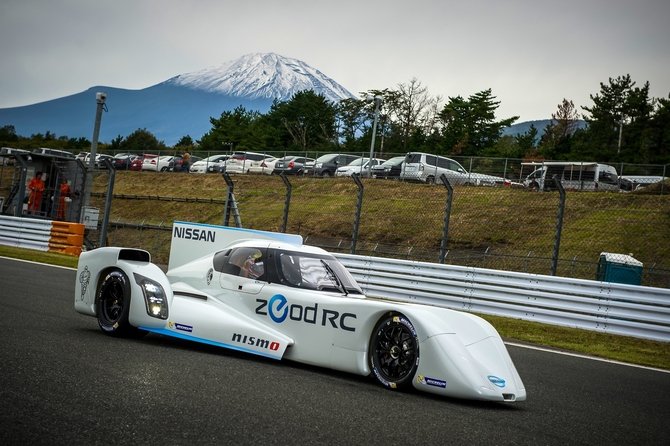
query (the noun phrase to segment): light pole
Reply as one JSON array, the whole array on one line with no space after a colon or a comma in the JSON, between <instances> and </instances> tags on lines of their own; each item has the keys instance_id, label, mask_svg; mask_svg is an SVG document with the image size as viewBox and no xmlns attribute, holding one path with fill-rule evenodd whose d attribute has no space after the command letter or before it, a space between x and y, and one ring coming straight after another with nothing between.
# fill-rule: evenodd
<instances>
[{"instance_id":1,"label":"light pole","mask_svg":"<svg viewBox=\"0 0 670 446\"><path fill-rule=\"evenodd\" d=\"M382 98L377 96L373 98L368 97L368 101L373 99L375 103L375 111L374 122L372 132L372 138L371 143L370 156L368 164L368 178L372 178L371 172L371 168L373 163L373 158L375 143L376 132L379 114L379 109L382 102Z\"/></svg>"},{"instance_id":2,"label":"light pole","mask_svg":"<svg viewBox=\"0 0 670 446\"><path fill-rule=\"evenodd\" d=\"M105 106L105 103L107 95L105 92L97 92L96 97L97 107L91 150L89 157L89 161L86 167L86 178L84 190L84 200L82 209L85 210L89 207L93 174L98 143L99 133L100 128L102 111ZM81 221L83 224L84 213L81 214Z\"/></svg>"}]
</instances>

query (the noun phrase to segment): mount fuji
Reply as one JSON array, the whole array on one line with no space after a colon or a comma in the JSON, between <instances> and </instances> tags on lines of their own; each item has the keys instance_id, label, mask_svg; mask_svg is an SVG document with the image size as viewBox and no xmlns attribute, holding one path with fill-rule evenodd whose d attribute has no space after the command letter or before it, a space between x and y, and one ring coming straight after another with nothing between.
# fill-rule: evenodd
<instances>
[{"instance_id":1,"label":"mount fuji","mask_svg":"<svg viewBox=\"0 0 670 446\"><path fill-rule=\"evenodd\" d=\"M231 111L239 106L266 113L275 99L282 101L289 100L295 92L311 90L333 102L356 97L332 79L302 61L270 53L255 53L206 69L176 76L156 85L140 90L130 90L105 86L96 86L80 93L32 105L0 109L0 126L13 125L18 135L26 136L48 131L59 136L91 138L94 126L97 92L107 92L106 111L102 116L99 140L105 143L120 135L125 137L140 128L145 128L169 146L174 145L182 136L189 135L195 140L211 129L210 117L218 118L223 111Z\"/></svg>"}]
</instances>

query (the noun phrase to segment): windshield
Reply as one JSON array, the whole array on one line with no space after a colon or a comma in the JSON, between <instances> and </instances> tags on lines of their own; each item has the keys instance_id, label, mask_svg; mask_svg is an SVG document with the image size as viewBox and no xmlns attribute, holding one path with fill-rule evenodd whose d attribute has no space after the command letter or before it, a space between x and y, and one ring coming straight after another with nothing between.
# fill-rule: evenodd
<instances>
[{"instance_id":1,"label":"windshield","mask_svg":"<svg viewBox=\"0 0 670 446\"><path fill-rule=\"evenodd\" d=\"M325 163L330 162L338 156L337 154L327 154L329 155L324 155L316 159L316 163Z\"/></svg>"},{"instance_id":2,"label":"windshield","mask_svg":"<svg viewBox=\"0 0 670 446\"><path fill-rule=\"evenodd\" d=\"M367 162L369 158L359 158L355 160L347 165L347 167L351 167L360 166Z\"/></svg>"},{"instance_id":3,"label":"windshield","mask_svg":"<svg viewBox=\"0 0 670 446\"><path fill-rule=\"evenodd\" d=\"M404 157L395 157L388 160L381 164L381 166L390 167L400 164L404 161Z\"/></svg>"},{"instance_id":4,"label":"windshield","mask_svg":"<svg viewBox=\"0 0 670 446\"><path fill-rule=\"evenodd\" d=\"M359 286L351 275L338 260L331 256L287 251L276 251L278 277L281 283L288 286L320 291L338 292L359 294L363 294Z\"/></svg>"}]
</instances>

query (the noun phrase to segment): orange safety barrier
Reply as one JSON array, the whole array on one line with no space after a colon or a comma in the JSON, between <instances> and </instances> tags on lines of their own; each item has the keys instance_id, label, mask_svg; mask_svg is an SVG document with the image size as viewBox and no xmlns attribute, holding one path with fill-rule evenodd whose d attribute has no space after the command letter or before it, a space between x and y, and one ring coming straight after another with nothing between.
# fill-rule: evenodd
<instances>
[{"instance_id":1,"label":"orange safety barrier","mask_svg":"<svg viewBox=\"0 0 670 446\"><path fill-rule=\"evenodd\" d=\"M75 256L79 256L82 252L82 248L85 228L85 224L56 221L53 221L48 246L48 251Z\"/></svg>"}]
</instances>

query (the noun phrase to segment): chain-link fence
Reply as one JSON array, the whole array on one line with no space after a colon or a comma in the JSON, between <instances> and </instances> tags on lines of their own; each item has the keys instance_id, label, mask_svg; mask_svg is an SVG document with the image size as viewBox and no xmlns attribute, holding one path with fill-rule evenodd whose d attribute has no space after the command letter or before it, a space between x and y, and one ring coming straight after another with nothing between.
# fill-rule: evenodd
<instances>
[{"instance_id":1,"label":"chain-link fence","mask_svg":"<svg viewBox=\"0 0 670 446\"><path fill-rule=\"evenodd\" d=\"M284 177L273 175L233 175L229 186L220 175L198 175L174 173L118 172L108 227L106 244L148 249L157 263L167 263L173 220L179 220L221 225L224 221L228 202L229 224L234 226L238 220L244 228L301 234L307 244L319 246L331 251L415 260L589 279L597 279L670 288L670 197L661 183L633 192L588 192L582 189L566 188L563 197L556 183L551 188L533 189L503 176L504 181L471 183L439 184L349 177L319 178L306 176ZM95 180L98 187L90 205L103 205L106 182L104 175ZM643 266L622 264L610 258L603 265L601 253L626 255ZM502 164L483 175L497 176ZM507 162L508 172L514 172L515 164ZM612 276L624 270L624 278ZM610 275L604 276L603 268L608 268ZM561 185L565 180L555 177ZM90 233L91 241L98 235Z\"/></svg>"},{"instance_id":2,"label":"chain-link fence","mask_svg":"<svg viewBox=\"0 0 670 446\"><path fill-rule=\"evenodd\" d=\"M670 198L666 176L667 166L617 165L617 172L628 172L637 183L629 188L618 174L615 189L610 168L596 163L524 163L521 159L455 158L457 165L442 164L440 156L430 160L422 155L414 173L419 181L408 181L402 170L388 173L389 179L371 178L259 175L233 175L228 185L220 175L161 172L117 172L105 238L101 243L101 231L88 231L87 238L93 247L102 244L149 249L157 263L167 263L173 220L221 225L226 222L247 228L301 234L306 243L341 252L590 279L605 277L609 280L670 288ZM110 174L96 172L90 206L99 208L102 221ZM604 267L616 273L618 263L610 259L603 265L601 253L625 255L641 263L641 267L624 264L626 279L602 275ZM10 188L14 170L8 166L0 175L3 190ZM449 184L440 184L441 174L445 174ZM636 280L629 278L630 269L638 276ZM401 165L405 170L411 163Z\"/></svg>"}]
</instances>

